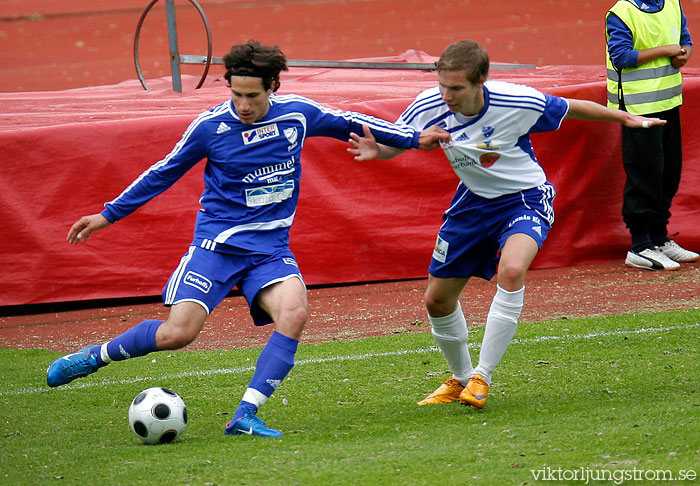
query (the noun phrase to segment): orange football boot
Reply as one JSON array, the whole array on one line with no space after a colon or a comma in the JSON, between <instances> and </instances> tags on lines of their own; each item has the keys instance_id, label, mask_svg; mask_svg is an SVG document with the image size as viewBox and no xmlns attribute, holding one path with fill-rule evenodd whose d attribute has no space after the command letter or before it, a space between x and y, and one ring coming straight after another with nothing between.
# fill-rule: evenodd
<instances>
[{"instance_id":1,"label":"orange football boot","mask_svg":"<svg viewBox=\"0 0 700 486\"><path fill-rule=\"evenodd\" d=\"M487 401L489 385L487 384L482 376L475 374L468 381L466 386L461 392L459 396L460 403L463 405L471 405L477 410L482 409Z\"/></svg>"},{"instance_id":2,"label":"orange football boot","mask_svg":"<svg viewBox=\"0 0 700 486\"><path fill-rule=\"evenodd\" d=\"M421 406L431 404L435 404L450 403L459 400L460 394L465 388L459 381L451 377L448 381L445 382L443 377L443 384L424 399L418 402L417 405Z\"/></svg>"}]
</instances>

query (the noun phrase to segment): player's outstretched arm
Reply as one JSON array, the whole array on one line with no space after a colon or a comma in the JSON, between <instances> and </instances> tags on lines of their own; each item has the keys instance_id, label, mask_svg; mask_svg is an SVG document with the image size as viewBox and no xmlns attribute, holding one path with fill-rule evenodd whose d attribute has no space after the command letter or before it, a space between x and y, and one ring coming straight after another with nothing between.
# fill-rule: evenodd
<instances>
[{"instance_id":1,"label":"player's outstretched arm","mask_svg":"<svg viewBox=\"0 0 700 486\"><path fill-rule=\"evenodd\" d=\"M405 150L377 143L375 138L367 125L363 125L364 136L360 136L354 133L350 135L348 152L355 156L355 160L360 161L365 161L372 160L376 158L383 159L391 159ZM441 128L434 125L420 132L419 139L419 149L424 150L432 150L440 146L440 143L449 141L451 137L449 133Z\"/></svg>"},{"instance_id":2,"label":"player's outstretched arm","mask_svg":"<svg viewBox=\"0 0 700 486\"><path fill-rule=\"evenodd\" d=\"M80 240L87 241L91 233L95 231L103 228L111 224L100 212L89 216L84 216L72 225L67 236L67 241L71 244L78 244Z\"/></svg>"},{"instance_id":3,"label":"player's outstretched arm","mask_svg":"<svg viewBox=\"0 0 700 486\"><path fill-rule=\"evenodd\" d=\"M403 149L392 147L377 143L375 138L367 125L363 125L364 136L361 136L355 133L351 133L348 142L351 146L346 150L358 161L369 161L377 158L382 159L390 159L403 152Z\"/></svg>"},{"instance_id":4,"label":"player's outstretched arm","mask_svg":"<svg viewBox=\"0 0 700 486\"><path fill-rule=\"evenodd\" d=\"M569 110L565 118L584 120L617 122L631 128L648 128L652 126L665 124L667 121L657 118L649 118L631 114L625 111L611 109L592 101L575 99L567 99L569 106Z\"/></svg>"}]
</instances>

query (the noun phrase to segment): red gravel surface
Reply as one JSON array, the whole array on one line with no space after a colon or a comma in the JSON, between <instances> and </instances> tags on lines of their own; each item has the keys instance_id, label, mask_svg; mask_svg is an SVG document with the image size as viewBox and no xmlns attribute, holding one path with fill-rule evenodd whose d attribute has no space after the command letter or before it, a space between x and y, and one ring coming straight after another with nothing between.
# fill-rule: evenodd
<instances>
[{"instance_id":1,"label":"red gravel surface","mask_svg":"<svg viewBox=\"0 0 700 486\"><path fill-rule=\"evenodd\" d=\"M522 321L537 322L587 316L690 309L700 308L700 263L684 264L679 271L655 272L626 268L620 261L604 264L533 270L528 273ZM413 280L324 288L313 288L308 292L311 314L303 342L318 342L415 332L430 332L422 302L427 280ZM12 315L0 317L0 347L28 349L45 348L61 352L70 351L87 344L104 342L145 319L167 317L167 310L157 302L136 304L122 303L108 307L58 308L31 308L15 309ZM213 312L199 337L188 349L223 349L262 346L272 331L272 326L257 328L252 324L244 297L233 296L228 298ZM483 326L496 284L473 278L467 285L461 299L470 326Z\"/></svg>"},{"instance_id":2,"label":"red gravel surface","mask_svg":"<svg viewBox=\"0 0 700 486\"><path fill-rule=\"evenodd\" d=\"M600 64L604 62L604 15L613 2L609 0L578 2L567 0L547 0L535 2L508 0L493 2L462 0L441 0L437 2L405 0L200 0L210 25L214 56L221 56L234 44L253 38L268 44L279 44L291 59L345 59L397 55L409 49L421 50L436 57L452 41L470 37L488 47L493 61L543 65ZM78 0L4 0L0 5L0 91L43 91L110 84L136 78L133 49L138 20L149 2L145 0L93 0L89 2ZM143 23L139 44L140 63L146 80L170 75L165 2L157 2ZM181 54L206 55L206 32L198 12L186 0L176 0L177 32ZM203 66L182 65L183 72L200 76ZM687 1L683 6L690 19L700 5Z\"/></svg>"}]
</instances>

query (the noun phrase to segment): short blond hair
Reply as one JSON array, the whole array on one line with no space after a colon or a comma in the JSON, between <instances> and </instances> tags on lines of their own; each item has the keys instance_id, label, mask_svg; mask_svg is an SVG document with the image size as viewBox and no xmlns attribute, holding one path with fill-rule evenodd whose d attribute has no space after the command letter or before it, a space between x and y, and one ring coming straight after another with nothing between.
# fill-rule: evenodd
<instances>
[{"instance_id":1,"label":"short blond hair","mask_svg":"<svg viewBox=\"0 0 700 486\"><path fill-rule=\"evenodd\" d=\"M475 84L488 77L489 67L490 63L487 51L481 45L474 41L470 40L462 40L449 45L443 52L436 64L437 71L465 71L469 81Z\"/></svg>"}]
</instances>

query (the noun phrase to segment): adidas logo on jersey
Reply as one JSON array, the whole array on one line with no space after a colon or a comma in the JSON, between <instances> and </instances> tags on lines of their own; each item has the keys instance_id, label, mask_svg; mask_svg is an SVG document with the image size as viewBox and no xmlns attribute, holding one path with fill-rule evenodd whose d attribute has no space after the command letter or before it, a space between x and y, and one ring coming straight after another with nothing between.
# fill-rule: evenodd
<instances>
[{"instance_id":1,"label":"adidas logo on jersey","mask_svg":"<svg viewBox=\"0 0 700 486\"><path fill-rule=\"evenodd\" d=\"M232 130L230 129L232 128L223 122L221 122L218 127L216 131L216 134L220 134Z\"/></svg>"},{"instance_id":2,"label":"adidas logo on jersey","mask_svg":"<svg viewBox=\"0 0 700 486\"><path fill-rule=\"evenodd\" d=\"M458 136L454 141L456 141L456 142L469 140L469 138L466 133L467 132L464 132Z\"/></svg>"}]
</instances>

